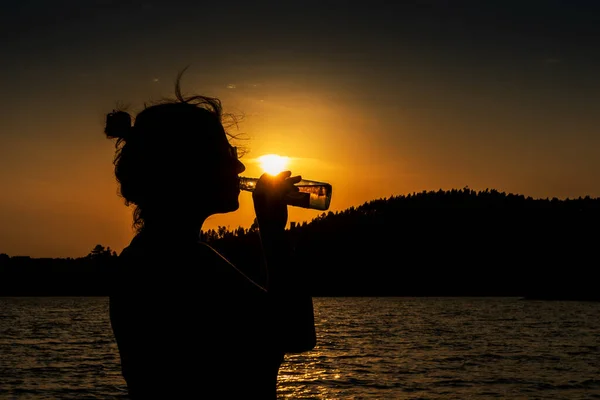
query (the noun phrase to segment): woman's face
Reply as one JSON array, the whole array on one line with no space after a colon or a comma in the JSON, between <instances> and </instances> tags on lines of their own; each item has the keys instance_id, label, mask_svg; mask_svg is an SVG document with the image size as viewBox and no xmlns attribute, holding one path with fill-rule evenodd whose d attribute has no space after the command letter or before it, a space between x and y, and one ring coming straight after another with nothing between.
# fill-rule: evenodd
<instances>
[{"instance_id":1,"label":"woman's face","mask_svg":"<svg viewBox=\"0 0 600 400\"><path fill-rule=\"evenodd\" d=\"M243 163L239 161L236 148L231 145L228 140L224 129L220 123L214 142L214 147L206 149L206 153L211 153L209 158L210 160L207 166L208 172L206 183L202 188L198 188L202 196L206 196L203 202L208 208L209 214L230 212L239 209L239 174L246 170Z\"/></svg>"}]
</instances>

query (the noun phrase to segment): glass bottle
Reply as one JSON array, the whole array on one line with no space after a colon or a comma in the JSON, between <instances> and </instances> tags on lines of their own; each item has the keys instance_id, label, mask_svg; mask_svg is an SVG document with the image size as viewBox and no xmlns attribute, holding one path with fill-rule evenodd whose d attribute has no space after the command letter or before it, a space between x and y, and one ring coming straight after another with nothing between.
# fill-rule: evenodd
<instances>
[{"instance_id":1,"label":"glass bottle","mask_svg":"<svg viewBox=\"0 0 600 400\"><path fill-rule=\"evenodd\" d=\"M323 211L329 209L332 192L332 186L328 183L303 179L294 185L299 189L298 197L289 198L288 205ZM239 177L239 183L240 190L252 192L255 188L259 178L243 177Z\"/></svg>"}]
</instances>

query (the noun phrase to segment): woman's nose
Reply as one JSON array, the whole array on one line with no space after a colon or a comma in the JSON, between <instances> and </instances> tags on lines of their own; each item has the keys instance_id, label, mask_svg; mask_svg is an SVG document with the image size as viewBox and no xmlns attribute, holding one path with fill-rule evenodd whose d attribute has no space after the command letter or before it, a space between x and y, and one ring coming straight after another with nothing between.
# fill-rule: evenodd
<instances>
[{"instance_id":1,"label":"woman's nose","mask_svg":"<svg viewBox=\"0 0 600 400\"><path fill-rule=\"evenodd\" d=\"M239 174L245 171L246 169L245 165L241 162L242 161L237 160L237 166L236 171L237 169L237 174Z\"/></svg>"}]
</instances>

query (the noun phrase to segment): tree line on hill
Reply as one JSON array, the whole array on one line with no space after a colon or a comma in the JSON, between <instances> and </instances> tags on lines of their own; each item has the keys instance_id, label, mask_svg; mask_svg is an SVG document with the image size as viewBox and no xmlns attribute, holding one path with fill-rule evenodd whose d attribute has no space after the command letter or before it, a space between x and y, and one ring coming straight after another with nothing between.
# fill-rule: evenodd
<instances>
[{"instance_id":1,"label":"tree line on hill","mask_svg":"<svg viewBox=\"0 0 600 400\"><path fill-rule=\"evenodd\" d=\"M487 189L477 192L468 188L428 191L373 200L342 211L323 213L309 222L293 223L285 232L295 249L294 267L301 271L313 296L521 296L531 298L600 300L593 278L598 260L597 244L600 238L600 199L587 197L574 199L539 199ZM105 295L115 269L116 252L98 244L87 256L79 258L41 259L0 255L0 295ZM255 224L249 228L239 227L233 230L223 227L202 232L202 238L250 275L255 273L260 255L258 228Z\"/></svg>"}]
</instances>

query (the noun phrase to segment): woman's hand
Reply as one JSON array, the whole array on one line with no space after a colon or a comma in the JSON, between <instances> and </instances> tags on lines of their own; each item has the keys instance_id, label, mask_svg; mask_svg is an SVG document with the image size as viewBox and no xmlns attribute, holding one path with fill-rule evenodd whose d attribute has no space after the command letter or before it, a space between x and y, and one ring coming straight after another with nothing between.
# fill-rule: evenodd
<instances>
[{"instance_id":1,"label":"woman's hand","mask_svg":"<svg viewBox=\"0 0 600 400\"><path fill-rule=\"evenodd\" d=\"M287 201L292 198L297 194L299 189L294 185L302 179L300 175L292 177L290 171L284 171L274 176L266 173L261 176L252 195L254 203L254 207L258 222L259 228L263 232L267 230L284 230L287 223L288 216Z\"/></svg>"}]
</instances>

